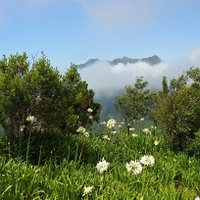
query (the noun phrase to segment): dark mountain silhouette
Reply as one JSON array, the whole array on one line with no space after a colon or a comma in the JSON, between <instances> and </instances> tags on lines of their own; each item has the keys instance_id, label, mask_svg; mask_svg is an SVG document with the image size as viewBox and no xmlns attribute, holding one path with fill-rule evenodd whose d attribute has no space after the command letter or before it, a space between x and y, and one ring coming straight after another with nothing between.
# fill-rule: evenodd
<instances>
[{"instance_id":1,"label":"dark mountain silhouette","mask_svg":"<svg viewBox=\"0 0 200 200\"><path fill-rule=\"evenodd\" d=\"M99 59L91 59L86 62L86 63L78 65L79 70L80 69L84 69L82 68L88 67L95 63L99 61Z\"/></svg>"},{"instance_id":2,"label":"dark mountain silhouette","mask_svg":"<svg viewBox=\"0 0 200 200\"><path fill-rule=\"evenodd\" d=\"M162 60L156 55L149 57L140 59L136 58L130 58L125 56L121 58L117 58L111 61L107 61L112 65L116 65L120 63L127 65L126 64L128 63L133 64L139 62L145 62L151 65L155 65L160 63ZM98 62L102 62L100 60L96 58L97 59L91 59L86 62L86 63L78 65L78 68L81 69L92 66L94 64Z\"/></svg>"}]
</instances>

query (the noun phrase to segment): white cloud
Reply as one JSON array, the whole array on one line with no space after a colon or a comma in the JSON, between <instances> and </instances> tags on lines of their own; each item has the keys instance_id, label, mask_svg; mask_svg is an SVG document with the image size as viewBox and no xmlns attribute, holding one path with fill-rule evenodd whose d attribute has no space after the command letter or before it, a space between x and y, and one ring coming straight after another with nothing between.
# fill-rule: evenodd
<instances>
[{"instance_id":1,"label":"white cloud","mask_svg":"<svg viewBox=\"0 0 200 200\"><path fill-rule=\"evenodd\" d=\"M143 76L144 80L148 80L149 82L149 86L152 87L160 88L161 81L162 77L167 73L168 67L167 63L161 63L157 65L152 66L144 62L140 62L133 64L128 63L127 65L122 64L112 65L108 62L98 62L87 68L85 68L79 71L83 80L85 80L89 84L89 88L93 89L98 96L102 91L103 91L107 93L108 94L113 94L118 90L124 89L124 86L127 85L134 84L135 78L138 76Z\"/></svg>"},{"instance_id":2,"label":"white cloud","mask_svg":"<svg viewBox=\"0 0 200 200\"><path fill-rule=\"evenodd\" d=\"M152 66L144 62L138 62L134 64L129 63L125 65L121 63L116 65L112 65L108 62L95 62L92 66L79 70L82 79L86 81L90 88L94 90L97 96L102 92L104 93L113 95L117 90L124 89L125 85L133 85L137 76L143 76L145 81L146 79L149 83L149 87L156 89L161 89L162 79L163 76L167 76L168 80L173 79L171 78L176 78L182 74L183 72L187 70L192 66L200 67L200 48L195 48L187 58L184 58L170 62L162 62L156 65Z\"/></svg>"}]
</instances>

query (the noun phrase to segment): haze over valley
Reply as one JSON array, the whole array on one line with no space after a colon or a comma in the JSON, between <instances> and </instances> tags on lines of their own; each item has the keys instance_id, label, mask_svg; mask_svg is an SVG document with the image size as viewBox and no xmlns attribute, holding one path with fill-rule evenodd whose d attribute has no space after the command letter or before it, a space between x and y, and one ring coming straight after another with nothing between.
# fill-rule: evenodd
<instances>
[{"instance_id":1,"label":"haze over valley","mask_svg":"<svg viewBox=\"0 0 200 200\"><path fill-rule=\"evenodd\" d=\"M145 80L149 81L149 87L152 89L161 89L161 82L163 76L167 76L169 80L180 75L187 70L192 66L200 67L200 49L195 49L188 58L181 59L168 62L164 60L157 55L151 56L144 58L130 58L125 56L121 58L117 58L111 61L102 61L97 58L93 59L89 59L87 62L78 65L80 75L82 79L87 81L89 87L95 91L95 96L98 97L102 95L113 96L117 94L124 89L125 85L129 85L134 83L135 77L139 76L143 76Z\"/></svg>"}]
</instances>

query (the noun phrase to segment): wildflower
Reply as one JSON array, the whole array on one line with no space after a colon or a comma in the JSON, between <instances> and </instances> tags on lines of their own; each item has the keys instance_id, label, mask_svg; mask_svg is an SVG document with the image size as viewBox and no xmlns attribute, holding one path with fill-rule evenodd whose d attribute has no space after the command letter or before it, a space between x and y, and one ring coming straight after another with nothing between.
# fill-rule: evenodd
<instances>
[{"instance_id":1,"label":"wildflower","mask_svg":"<svg viewBox=\"0 0 200 200\"><path fill-rule=\"evenodd\" d=\"M102 173L108 169L109 163L105 160L101 160L103 161L99 161L96 166L97 170L101 173Z\"/></svg>"},{"instance_id":2,"label":"wildflower","mask_svg":"<svg viewBox=\"0 0 200 200\"><path fill-rule=\"evenodd\" d=\"M134 133L130 136L132 136L134 138L138 137L138 135Z\"/></svg>"},{"instance_id":3,"label":"wildflower","mask_svg":"<svg viewBox=\"0 0 200 200\"><path fill-rule=\"evenodd\" d=\"M152 129L156 130L157 127L155 126L151 126L151 130Z\"/></svg>"},{"instance_id":4,"label":"wildflower","mask_svg":"<svg viewBox=\"0 0 200 200\"><path fill-rule=\"evenodd\" d=\"M156 147L159 143L159 141L155 140L154 143L154 144Z\"/></svg>"},{"instance_id":5,"label":"wildflower","mask_svg":"<svg viewBox=\"0 0 200 200\"><path fill-rule=\"evenodd\" d=\"M86 131L86 129L82 126L80 126L76 131L81 133L85 133Z\"/></svg>"},{"instance_id":6,"label":"wildflower","mask_svg":"<svg viewBox=\"0 0 200 200\"><path fill-rule=\"evenodd\" d=\"M89 119L91 119L92 121L93 117L92 114L91 116L90 114Z\"/></svg>"},{"instance_id":7,"label":"wildflower","mask_svg":"<svg viewBox=\"0 0 200 200\"><path fill-rule=\"evenodd\" d=\"M145 156L147 155L143 156L140 160L140 163L144 165L146 165L149 166L147 165L153 166L155 162L155 160L153 156L151 155L149 155Z\"/></svg>"},{"instance_id":8,"label":"wildflower","mask_svg":"<svg viewBox=\"0 0 200 200\"><path fill-rule=\"evenodd\" d=\"M33 116L29 116L25 119L28 121L33 124L35 120L35 117Z\"/></svg>"},{"instance_id":9,"label":"wildflower","mask_svg":"<svg viewBox=\"0 0 200 200\"><path fill-rule=\"evenodd\" d=\"M119 124L124 125L126 123L123 121Z\"/></svg>"},{"instance_id":10,"label":"wildflower","mask_svg":"<svg viewBox=\"0 0 200 200\"><path fill-rule=\"evenodd\" d=\"M109 129L113 129L111 128L114 127L116 123L115 119L109 119L107 123L107 126Z\"/></svg>"},{"instance_id":11,"label":"wildflower","mask_svg":"<svg viewBox=\"0 0 200 200\"><path fill-rule=\"evenodd\" d=\"M117 133L116 131L112 131L112 133L113 135Z\"/></svg>"},{"instance_id":12,"label":"wildflower","mask_svg":"<svg viewBox=\"0 0 200 200\"><path fill-rule=\"evenodd\" d=\"M119 123L118 128L122 128L121 123L120 125Z\"/></svg>"},{"instance_id":13,"label":"wildflower","mask_svg":"<svg viewBox=\"0 0 200 200\"><path fill-rule=\"evenodd\" d=\"M197 196L195 199L196 200L200 200L200 197Z\"/></svg>"},{"instance_id":14,"label":"wildflower","mask_svg":"<svg viewBox=\"0 0 200 200\"><path fill-rule=\"evenodd\" d=\"M143 132L147 133L146 134L150 133L150 130L147 128L143 129Z\"/></svg>"},{"instance_id":15,"label":"wildflower","mask_svg":"<svg viewBox=\"0 0 200 200\"><path fill-rule=\"evenodd\" d=\"M142 170L142 164L141 166L140 162L131 160L129 163L126 163L126 168L128 172L131 171L135 174L139 174Z\"/></svg>"},{"instance_id":16,"label":"wildflower","mask_svg":"<svg viewBox=\"0 0 200 200\"><path fill-rule=\"evenodd\" d=\"M90 136L89 132L85 132L83 133L85 137L89 137Z\"/></svg>"},{"instance_id":17,"label":"wildflower","mask_svg":"<svg viewBox=\"0 0 200 200\"><path fill-rule=\"evenodd\" d=\"M104 139L109 140L111 139L107 136L109 135L103 135L102 139L103 138Z\"/></svg>"},{"instance_id":18,"label":"wildflower","mask_svg":"<svg viewBox=\"0 0 200 200\"><path fill-rule=\"evenodd\" d=\"M106 122L104 120L102 123L101 121L101 125L106 125Z\"/></svg>"},{"instance_id":19,"label":"wildflower","mask_svg":"<svg viewBox=\"0 0 200 200\"><path fill-rule=\"evenodd\" d=\"M94 111L90 108L89 108L86 110L90 113L92 113Z\"/></svg>"},{"instance_id":20,"label":"wildflower","mask_svg":"<svg viewBox=\"0 0 200 200\"><path fill-rule=\"evenodd\" d=\"M93 190L93 186L88 186L86 187L85 185L84 189L83 194L82 196L89 195L91 194Z\"/></svg>"},{"instance_id":21,"label":"wildflower","mask_svg":"<svg viewBox=\"0 0 200 200\"><path fill-rule=\"evenodd\" d=\"M132 127L128 130L133 131L136 129Z\"/></svg>"},{"instance_id":22,"label":"wildflower","mask_svg":"<svg viewBox=\"0 0 200 200\"><path fill-rule=\"evenodd\" d=\"M141 118L140 121L144 121L144 118Z\"/></svg>"},{"instance_id":23,"label":"wildflower","mask_svg":"<svg viewBox=\"0 0 200 200\"><path fill-rule=\"evenodd\" d=\"M25 125L21 125L20 128L20 130L22 133L25 127Z\"/></svg>"}]
</instances>

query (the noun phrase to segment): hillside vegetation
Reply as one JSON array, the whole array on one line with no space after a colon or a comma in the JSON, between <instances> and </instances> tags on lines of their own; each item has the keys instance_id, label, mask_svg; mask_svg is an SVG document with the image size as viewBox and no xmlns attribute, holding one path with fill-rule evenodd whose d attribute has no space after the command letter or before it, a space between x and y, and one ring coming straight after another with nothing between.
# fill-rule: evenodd
<instances>
[{"instance_id":1,"label":"hillside vegetation","mask_svg":"<svg viewBox=\"0 0 200 200\"><path fill-rule=\"evenodd\" d=\"M114 104L120 117L106 116L104 120L99 116L102 106L94 100L94 91L87 88L87 83L81 80L76 65L72 65L63 76L56 69L52 67L49 60L43 55L31 64L26 54L11 55L8 59L4 55L0 63L0 122L1 126L0 147L0 200L22 200L26 199L35 200L73 200L90 199L101 200L106 199L114 200L118 199L129 200L169 199L198 200L200 196L200 126L199 122L200 114L200 69L193 67L179 77L168 81L167 77L163 77L162 90L158 92L149 90L147 81L143 80L143 77L136 77L134 85L125 86L124 93L116 97ZM93 126L96 122L99 128L94 131Z\"/></svg>"}]
</instances>

